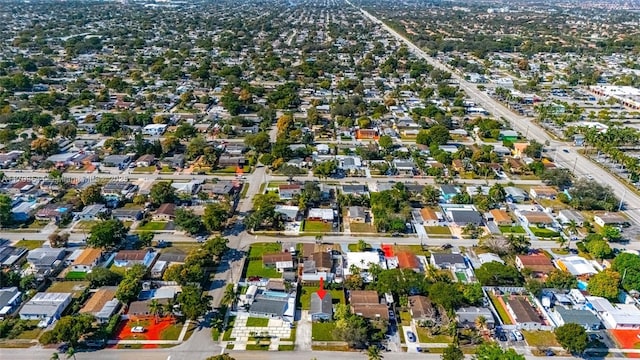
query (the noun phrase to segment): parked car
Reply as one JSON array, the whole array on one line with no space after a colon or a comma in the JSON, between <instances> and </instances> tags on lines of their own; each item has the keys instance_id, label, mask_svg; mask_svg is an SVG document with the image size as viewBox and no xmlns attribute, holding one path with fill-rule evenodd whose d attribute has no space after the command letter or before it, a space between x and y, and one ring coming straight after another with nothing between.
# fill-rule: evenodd
<instances>
[{"instance_id":1,"label":"parked car","mask_svg":"<svg viewBox=\"0 0 640 360\"><path fill-rule=\"evenodd\" d=\"M522 341L524 340L524 336L523 335L520 331L516 330L513 330L512 332L515 337L516 337L517 341Z\"/></svg>"},{"instance_id":2,"label":"parked car","mask_svg":"<svg viewBox=\"0 0 640 360\"><path fill-rule=\"evenodd\" d=\"M506 335L504 334L500 334L498 338L499 338L500 341L507 341L508 339Z\"/></svg>"},{"instance_id":3,"label":"parked car","mask_svg":"<svg viewBox=\"0 0 640 360\"><path fill-rule=\"evenodd\" d=\"M407 338L409 341L410 342L416 342L416 337L414 333L410 331L408 331L407 334Z\"/></svg>"},{"instance_id":4,"label":"parked car","mask_svg":"<svg viewBox=\"0 0 640 360\"><path fill-rule=\"evenodd\" d=\"M145 332L145 328L141 326L136 326L132 328L131 327L131 332L134 333L143 333Z\"/></svg>"}]
</instances>

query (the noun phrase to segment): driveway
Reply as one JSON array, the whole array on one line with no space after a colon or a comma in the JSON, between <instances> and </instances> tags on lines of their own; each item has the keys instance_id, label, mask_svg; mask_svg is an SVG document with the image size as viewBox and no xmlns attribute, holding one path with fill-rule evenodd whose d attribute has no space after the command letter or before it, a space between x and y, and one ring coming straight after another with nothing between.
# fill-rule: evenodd
<instances>
[{"instance_id":1,"label":"driveway","mask_svg":"<svg viewBox=\"0 0 640 360\"><path fill-rule=\"evenodd\" d=\"M311 350L312 328L312 324L309 317L308 310L302 310L300 318L297 324L296 332L295 347L297 351L307 351Z\"/></svg>"}]
</instances>

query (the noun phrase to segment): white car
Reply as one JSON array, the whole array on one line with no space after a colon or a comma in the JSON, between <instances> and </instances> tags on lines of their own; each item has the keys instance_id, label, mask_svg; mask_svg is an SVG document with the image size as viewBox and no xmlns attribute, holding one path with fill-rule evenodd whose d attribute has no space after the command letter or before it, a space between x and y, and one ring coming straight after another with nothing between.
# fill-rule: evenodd
<instances>
[{"instance_id":1,"label":"white car","mask_svg":"<svg viewBox=\"0 0 640 360\"><path fill-rule=\"evenodd\" d=\"M131 332L134 333L144 333L145 329L144 327L140 326L136 326L132 328L131 327Z\"/></svg>"}]
</instances>

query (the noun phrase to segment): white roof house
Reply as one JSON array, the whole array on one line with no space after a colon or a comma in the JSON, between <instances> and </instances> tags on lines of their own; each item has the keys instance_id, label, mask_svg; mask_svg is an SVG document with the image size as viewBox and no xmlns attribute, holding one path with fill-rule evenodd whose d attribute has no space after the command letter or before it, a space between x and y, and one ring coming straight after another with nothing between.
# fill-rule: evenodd
<instances>
[{"instance_id":1,"label":"white roof house","mask_svg":"<svg viewBox=\"0 0 640 360\"><path fill-rule=\"evenodd\" d=\"M368 270L371 264L375 264L379 265L384 269L386 269L386 261L380 256L378 252L347 252L346 255L346 261L345 265L346 273L350 274L349 268L353 265L362 270Z\"/></svg>"},{"instance_id":2,"label":"white roof house","mask_svg":"<svg viewBox=\"0 0 640 360\"><path fill-rule=\"evenodd\" d=\"M640 328L640 310L633 304L611 304L607 299L599 297L592 297L590 296L586 298L591 308L599 315L607 329L636 329Z\"/></svg>"},{"instance_id":3,"label":"white roof house","mask_svg":"<svg viewBox=\"0 0 640 360\"><path fill-rule=\"evenodd\" d=\"M21 320L41 320L38 326L41 327L46 327L58 319L62 313L70 303L72 299L72 293L45 293L41 292L36 294L33 298L23 305L19 312Z\"/></svg>"},{"instance_id":4,"label":"white roof house","mask_svg":"<svg viewBox=\"0 0 640 360\"><path fill-rule=\"evenodd\" d=\"M598 271L589 261L579 256L569 256L557 260L557 263L560 268L570 273L575 276L592 275L596 274Z\"/></svg>"},{"instance_id":5,"label":"white roof house","mask_svg":"<svg viewBox=\"0 0 640 360\"><path fill-rule=\"evenodd\" d=\"M482 254L478 254L477 256L481 264L483 264L491 262L497 262L502 264L506 263L496 254L492 253L484 253Z\"/></svg>"},{"instance_id":6,"label":"white roof house","mask_svg":"<svg viewBox=\"0 0 640 360\"><path fill-rule=\"evenodd\" d=\"M329 222L334 220L334 210L332 209L317 208L313 208L309 210L307 218L311 220L320 220Z\"/></svg>"}]
</instances>

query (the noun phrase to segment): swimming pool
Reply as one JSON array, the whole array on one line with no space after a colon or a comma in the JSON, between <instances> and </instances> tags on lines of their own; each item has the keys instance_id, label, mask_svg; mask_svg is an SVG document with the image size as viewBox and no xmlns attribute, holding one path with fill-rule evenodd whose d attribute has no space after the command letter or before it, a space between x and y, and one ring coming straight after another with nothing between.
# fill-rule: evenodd
<instances>
[{"instance_id":1,"label":"swimming pool","mask_svg":"<svg viewBox=\"0 0 640 360\"><path fill-rule=\"evenodd\" d=\"M578 284L577 286L579 290L587 290L588 284L585 282L581 280L578 280Z\"/></svg>"},{"instance_id":2,"label":"swimming pool","mask_svg":"<svg viewBox=\"0 0 640 360\"><path fill-rule=\"evenodd\" d=\"M289 294L284 292L268 291L264 291L263 294L263 296L267 297L278 298L288 298L289 296Z\"/></svg>"}]
</instances>

